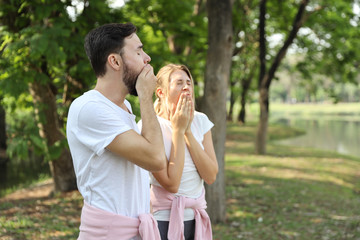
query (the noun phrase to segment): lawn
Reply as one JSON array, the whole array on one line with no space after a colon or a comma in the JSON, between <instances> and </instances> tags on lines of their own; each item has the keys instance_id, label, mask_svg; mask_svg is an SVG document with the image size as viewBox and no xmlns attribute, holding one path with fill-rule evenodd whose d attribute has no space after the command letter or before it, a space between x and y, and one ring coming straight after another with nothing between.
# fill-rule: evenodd
<instances>
[{"instance_id":1,"label":"lawn","mask_svg":"<svg viewBox=\"0 0 360 240\"><path fill-rule=\"evenodd\" d=\"M264 156L254 155L254 143L255 124L250 123L244 126L229 123L227 133L225 164L227 204L227 222L213 225L214 239L221 240L233 239L260 240L285 239L308 240L355 240L360 238L360 159L318 150L274 145L270 142L267 147L268 155ZM47 181L33 187L16 192L0 200L0 240L65 239L76 239L78 232L82 199L77 191L48 197L50 191L51 183ZM298 135L300 131L280 126L269 126L269 139L275 139Z\"/></svg>"},{"instance_id":2,"label":"lawn","mask_svg":"<svg viewBox=\"0 0 360 240\"><path fill-rule=\"evenodd\" d=\"M253 143L255 126L251 124L245 127L234 124L229 124L227 136L226 173L227 215L227 223L214 225L215 239L224 240L228 239L267 240L289 239L308 240L343 240L347 239L355 240L360 238L360 160L342 155L313 149L278 146L271 143L268 144L268 155L264 156L255 155ZM285 136L285 132L292 136L296 131L278 126L272 126L269 131L271 139L276 139L275 134Z\"/></svg>"}]
</instances>

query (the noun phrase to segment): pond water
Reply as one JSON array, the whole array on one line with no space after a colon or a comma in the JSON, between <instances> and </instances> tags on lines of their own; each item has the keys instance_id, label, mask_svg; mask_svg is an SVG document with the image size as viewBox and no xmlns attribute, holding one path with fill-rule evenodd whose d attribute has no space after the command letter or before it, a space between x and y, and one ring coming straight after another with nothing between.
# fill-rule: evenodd
<instances>
[{"instance_id":1,"label":"pond water","mask_svg":"<svg viewBox=\"0 0 360 240\"><path fill-rule=\"evenodd\" d=\"M308 119L296 118L281 118L272 121L274 122L283 124L306 131L306 134L293 138L281 140L275 142L285 145L308 147L321 149L334 151L343 154L360 157L360 120L343 118L335 118L327 117L325 118L320 116L317 118Z\"/></svg>"}]
</instances>

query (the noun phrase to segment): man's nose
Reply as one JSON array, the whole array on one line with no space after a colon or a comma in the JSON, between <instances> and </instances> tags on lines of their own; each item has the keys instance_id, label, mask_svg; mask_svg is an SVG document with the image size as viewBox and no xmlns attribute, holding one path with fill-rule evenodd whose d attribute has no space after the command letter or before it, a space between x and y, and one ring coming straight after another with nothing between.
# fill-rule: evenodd
<instances>
[{"instance_id":1,"label":"man's nose","mask_svg":"<svg viewBox=\"0 0 360 240\"><path fill-rule=\"evenodd\" d=\"M147 54L145 53L144 63L146 64L150 62L151 61L151 57Z\"/></svg>"}]
</instances>

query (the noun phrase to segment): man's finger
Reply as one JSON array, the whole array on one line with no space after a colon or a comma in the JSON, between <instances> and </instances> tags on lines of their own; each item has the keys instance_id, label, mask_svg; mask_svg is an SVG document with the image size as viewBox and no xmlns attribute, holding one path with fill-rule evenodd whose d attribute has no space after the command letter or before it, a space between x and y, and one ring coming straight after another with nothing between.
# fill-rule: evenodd
<instances>
[{"instance_id":1,"label":"man's finger","mask_svg":"<svg viewBox=\"0 0 360 240\"><path fill-rule=\"evenodd\" d=\"M149 65L144 66L144 67L139 75L139 78L141 76L142 77L146 77L148 73L151 69L152 68L151 65L147 64Z\"/></svg>"}]
</instances>

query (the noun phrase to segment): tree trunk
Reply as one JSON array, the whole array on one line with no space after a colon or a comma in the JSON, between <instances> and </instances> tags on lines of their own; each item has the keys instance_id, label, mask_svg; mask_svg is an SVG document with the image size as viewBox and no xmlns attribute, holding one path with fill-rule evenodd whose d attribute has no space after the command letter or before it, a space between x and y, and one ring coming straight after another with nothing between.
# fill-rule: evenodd
<instances>
[{"instance_id":1,"label":"tree trunk","mask_svg":"<svg viewBox=\"0 0 360 240\"><path fill-rule=\"evenodd\" d=\"M268 126L269 106L269 93L268 89L264 88L263 87L260 91L259 103L260 105L260 119L257 132L256 143L256 149L255 149L257 154L265 154L266 152L267 131Z\"/></svg>"},{"instance_id":2,"label":"tree trunk","mask_svg":"<svg viewBox=\"0 0 360 240\"><path fill-rule=\"evenodd\" d=\"M235 80L231 80L230 83L230 102L229 111L227 116L227 120L229 121L233 121L233 110L235 102L235 92L233 88L234 88L235 84Z\"/></svg>"},{"instance_id":3,"label":"tree trunk","mask_svg":"<svg viewBox=\"0 0 360 240\"><path fill-rule=\"evenodd\" d=\"M44 85L35 81L29 86L35 107L35 111L37 118L40 136L46 140L48 148L52 147L56 142L67 141L60 129L55 97L49 85ZM55 186L55 192L59 191L64 192L77 189L75 173L74 172L72 160L70 152L65 146L61 152L60 157L49 162Z\"/></svg>"},{"instance_id":4,"label":"tree trunk","mask_svg":"<svg viewBox=\"0 0 360 240\"><path fill-rule=\"evenodd\" d=\"M243 123L241 124L245 124L246 115L246 111L245 106L246 108L246 102L244 97L242 95L241 100L241 107L238 117L238 122Z\"/></svg>"},{"instance_id":5,"label":"tree trunk","mask_svg":"<svg viewBox=\"0 0 360 240\"><path fill-rule=\"evenodd\" d=\"M240 100L241 105L241 109L239 114L238 117L238 121L244 124L245 124L246 118L246 101L247 95L251 85L251 82L253 77L254 71L252 70L248 78L244 78L241 83L242 83L241 102Z\"/></svg>"},{"instance_id":6,"label":"tree trunk","mask_svg":"<svg viewBox=\"0 0 360 240\"><path fill-rule=\"evenodd\" d=\"M6 115L5 110L1 104L0 107L0 164L5 164L8 160L8 158L6 152L7 146L6 142L7 138L6 133Z\"/></svg>"},{"instance_id":7,"label":"tree trunk","mask_svg":"<svg viewBox=\"0 0 360 240\"><path fill-rule=\"evenodd\" d=\"M207 60L205 76L205 82L204 95L201 107L203 111L215 125L212 130L215 151L219 167L219 172L217 176L217 180L210 186L206 186L206 197L208 205L208 213L213 223L216 223L225 221L226 215L225 177L224 172L224 159L225 149L226 127L226 98L230 73L232 50L232 8L230 0L216 1L218 0L207 0L208 22L208 41L209 45L207 53Z\"/></svg>"},{"instance_id":8,"label":"tree trunk","mask_svg":"<svg viewBox=\"0 0 360 240\"><path fill-rule=\"evenodd\" d=\"M6 149L6 131L6 117L5 110L1 104L0 107L0 149Z\"/></svg>"}]
</instances>

